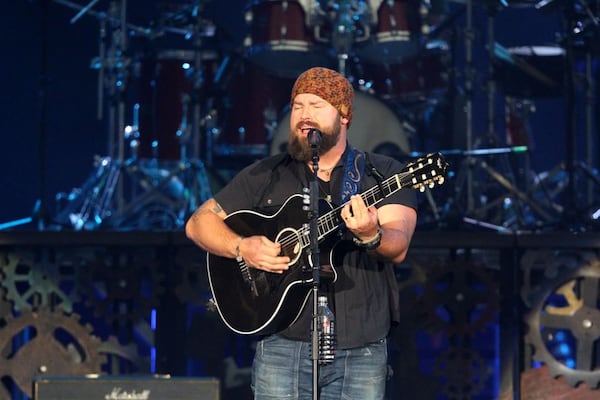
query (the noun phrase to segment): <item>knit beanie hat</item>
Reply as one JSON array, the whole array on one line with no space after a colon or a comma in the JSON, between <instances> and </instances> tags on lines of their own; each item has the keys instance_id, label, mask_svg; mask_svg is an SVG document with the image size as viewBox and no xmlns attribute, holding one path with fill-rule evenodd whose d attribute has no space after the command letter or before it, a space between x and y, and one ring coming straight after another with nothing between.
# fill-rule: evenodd
<instances>
[{"instance_id":1,"label":"knit beanie hat","mask_svg":"<svg viewBox=\"0 0 600 400\"><path fill-rule=\"evenodd\" d=\"M325 100L338 110L343 117L347 118L350 123L352 115L353 88L349 81L342 75L336 71L327 68L319 67L313 67L300 74L293 87L291 94L291 102L295 100L296 95L306 93L314 94Z\"/></svg>"}]
</instances>

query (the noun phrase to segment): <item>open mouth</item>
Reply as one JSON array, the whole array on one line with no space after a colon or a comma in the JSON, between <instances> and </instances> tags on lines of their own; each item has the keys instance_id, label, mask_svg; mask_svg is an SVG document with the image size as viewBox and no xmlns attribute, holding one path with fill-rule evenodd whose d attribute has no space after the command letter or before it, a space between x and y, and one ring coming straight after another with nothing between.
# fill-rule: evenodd
<instances>
[{"instance_id":1,"label":"open mouth","mask_svg":"<svg viewBox=\"0 0 600 400\"><path fill-rule=\"evenodd\" d=\"M302 126L299 127L299 128L302 133L307 136L308 135L310 130L313 129L319 129L314 126L310 126L304 125Z\"/></svg>"}]
</instances>

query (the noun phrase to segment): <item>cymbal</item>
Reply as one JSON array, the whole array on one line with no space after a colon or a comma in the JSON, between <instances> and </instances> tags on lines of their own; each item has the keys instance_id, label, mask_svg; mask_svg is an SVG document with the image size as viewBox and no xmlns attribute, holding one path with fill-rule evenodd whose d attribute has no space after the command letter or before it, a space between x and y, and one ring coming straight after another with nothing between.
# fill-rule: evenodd
<instances>
[{"instance_id":1,"label":"cymbal","mask_svg":"<svg viewBox=\"0 0 600 400\"><path fill-rule=\"evenodd\" d=\"M129 23L126 23L126 25L130 33L130 34L140 36L151 36L151 29ZM95 17L100 20L105 20L117 23L121 23L119 19L110 16L104 12L98 12L90 9L86 9L85 14ZM57 3L81 12L85 8L80 5L67 0L53 0ZM74 23L75 21L73 18L70 23ZM81 14L77 14L77 20Z\"/></svg>"},{"instance_id":2,"label":"cymbal","mask_svg":"<svg viewBox=\"0 0 600 400\"><path fill-rule=\"evenodd\" d=\"M555 46L523 46L507 48L495 42L494 53L497 62L496 67L496 77L505 93L512 96L525 98L538 97L554 97L563 95L563 82L565 52L563 48Z\"/></svg>"}]
</instances>

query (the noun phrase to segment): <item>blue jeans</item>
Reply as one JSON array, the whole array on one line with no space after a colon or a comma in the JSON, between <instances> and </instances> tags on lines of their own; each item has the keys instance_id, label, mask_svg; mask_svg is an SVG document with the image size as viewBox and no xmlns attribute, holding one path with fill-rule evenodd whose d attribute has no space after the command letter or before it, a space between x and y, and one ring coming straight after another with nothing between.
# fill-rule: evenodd
<instances>
[{"instance_id":1,"label":"blue jeans","mask_svg":"<svg viewBox=\"0 0 600 400\"><path fill-rule=\"evenodd\" d=\"M277 399L306 400L313 399L312 389L313 385L313 363L311 359L310 343L292 341L279 336L273 335L258 342L253 364L252 385L255 400L273 400ZM319 374L320 400L380 400L384 398L387 373L387 347L385 339L364 347L346 350L336 349L333 363L319 366Z\"/></svg>"}]
</instances>

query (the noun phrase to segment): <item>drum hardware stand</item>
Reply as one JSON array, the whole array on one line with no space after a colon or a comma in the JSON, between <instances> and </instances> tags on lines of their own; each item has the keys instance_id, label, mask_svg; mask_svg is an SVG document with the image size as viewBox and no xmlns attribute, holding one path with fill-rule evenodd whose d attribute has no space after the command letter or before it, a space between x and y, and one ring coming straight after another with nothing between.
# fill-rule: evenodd
<instances>
[{"instance_id":1,"label":"drum hardware stand","mask_svg":"<svg viewBox=\"0 0 600 400\"><path fill-rule=\"evenodd\" d=\"M126 13L127 5L126 0L110 1L107 14L96 13L90 9L96 2L92 0L87 6L82 8L74 20L87 13L101 17L99 39L99 56L92 60L91 66L98 70L98 117L102 118L104 111L103 107L104 99L103 88L108 87L109 93L109 103L107 129L108 133L108 159L117 160L119 164L123 164L125 157L124 143L122 134L125 130L125 111L124 96L129 75L128 71L130 60L125 56L128 44L127 39L129 26L126 21ZM124 207L123 192L124 188L123 183L118 181L115 192L117 209ZM106 47L106 20L110 21L110 48ZM70 6L61 0L54 0ZM108 68L109 74L106 74Z\"/></svg>"},{"instance_id":2,"label":"drum hardware stand","mask_svg":"<svg viewBox=\"0 0 600 400\"><path fill-rule=\"evenodd\" d=\"M526 146L529 150L534 150L534 144L529 122L530 114L536 111L535 103L532 100L523 98L516 98L506 95L504 99L505 108L506 141L511 146ZM530 151L524 154L524 163L520 167L515 161L513 170L516 170L518 177L516 182L521 181L524 192L530 192L530 179L532 172L530 160Z\"/></svg>"},{"instance_id":3,"label":"drum hardware stand","mask_svg":"<svg viewBox=\"0 0 600 400\"><path fill-rule=\"evenodd\" d=\"M47 0L42 0L41 5L42 9L41 14L41 30L43 37L42 42L40 64L40 113L39 140L38 151L40 163L39 168L39 176L40 182L39 193L39 197L35 204L32 216L32 222L36 222L38 230L44 230L49 220L49 215L46 206L46 151L48 98L47 100L48 67L48 61L47 57L48 49L48 40L47 42L49 12Z\"/></svg>"},{"instance_id":4,"label":"drum hardware stand","mask_svg":"<svg viewBox=\"0 0 600 400\"><path fill-rule=\"evenodd\" d=\"M476 215L482 217L495 208L501 209L507 206L510 198L515 198L510 207L516 207L519 224L525 224L524 210L526 206L544 219L549 221L553 220L552 214L540 207L530 199L526 190L520 190L517 185L510 166L506 165L508 179L487 162L475 157L479 155L505 155L518 154L528 156L527 147L517 146L507 149L494 149L498 144L495 126L495 113L496 87L494 66L493 62L495 54L495 32L494 19L498 6L493 3L487 4L488 16L488 59L487 102L487 139L492 148L487 149L475 150L476 146L473 133L473 85L474 81L473 58L473 0L467 0L466 5L465 52L465 90L466 140L466 151L462 152L464 159L458 175L457 192L464 192L466 207L464 213L467 217ZM488 193L482 192L482 188L478 188L476 193L475 186L483 183L474 181L476 169L480 169L503 189L508 191L510 196L501 196L492 202L487 199ZM472 218L467 218L464 222L472 221Z\"/></svg>"},{"instance_id":5,"label":"drum hardware stand","mask_svg":"<svg viewBox=\"0 0 600 400\"><path fill-rule=\"evenodd\" d=\"M516 146L512 147L483 149L472 150L468 152L457 150L442 151L444 154L465 156L456 178L454 189L456 193L448 199L448 203L445 208L446 212L457 213L461 216L463 222L485 227L490 226L503 226L502 230L511 230L510 225L516 225L516 229L527 226L526 210L530 210L548 223L556 222L557 217L557 208L553 203L544 202L539 199L533 200L528 192L520 189L510 180L505 177L482 157L501 155L524 155L529 149L525 146ZM463 203L460 199L464 187L467 183L465 179L477 169L484 173L503 189L502 193L495 199L488 199L488 193L480 188L477 194L481 203L480 207L474 207L470 210L455 210L458 204ZM492 214L493 210L497 210L496 214ZM479 184L484 183L480 179ZM488 219L493 218L494 222Z\"/></svg>"},{"instance_id":6,"label":"drum hardware stand","mask_svg":"<svg viewBox=\"0 0 600 400\"><path fill-rule=\"evenodd\" d=\"M598 103L595 102L594 89L598 90L598 80L595 81L593 77L593 54L594 50L591 46L599 46L593 42L597 38L600 33L600 21L598 17L594 15L587 1L581 0L591 24L593 30L592 37L586 40L585 65L585 97L586 101L585 105L586 129L586 151L587 149L586 160L587 166L581 165L590 178L587 188L587 202L591 205L594 200L594 184L600 187L600 178L588 166L593 166L595 161L600 161L596 153L600 147L600 136L594 141L594 127L597 122L595 118L595 114L594 110Z\"/></svg>"},{"instance_id":7,"label":"drum hardware stand","mask_svg":"<svg viewBox=\"0 0 600 400\"><path fill-rule=\"evenodd\" d=\"M0 231L6 230L25 225L35 222L38 230L45 230L50 219L45 200L46 184L46 149L47 127L47 89L48 77L47 73L48 33L48 0L41 0L41 9L40 30L42 39L41 43L39 88L38 92L40 99L40 114L39 137L38 149L39 163L39 197L36 201L30 216L0 223Z\"/></svg>"},{"instance_id":8,"label":"drum hardware stand","mask_svg":"<svg viewBox=\"0 0 600 400\"><path fill-rule=\"evenodd\" d=\"M368 24L362 24L361 35L356 35L357 31L355 20L359 20L353 13L352 8L360 9L355 0L340 0L338 1L329 1L327 4L331 11L320 8L317 11L317 18L321 17L329 20L333 28L331 33L331 37L325 37L320 29L321 23L314 22L314 34L315 40L324 43L331 42L332 46L335 51L338 63L338 71L342 76L347 76L346 69L346 64L353 47L354 42L360 42L368 39L370 35L370 29Z\"/></svg>"},{"instance_id":9,"label":"drum hardware stand","mask_svg":"<svg viewBox=\"0 0 600 400\"><path fill-rule=\"evenodd\" d=\"M494 43L494 54L497 59L507 64L511 69L511 74L515 71L524 75L528 82L533 82L539 85L544 89L527 89L523 91L522 88L516 87L511 90L519 92L504 95L506 139L509 144L515 146L526 146L533 149L533 138L530 131L528 122L530 114L535 111L535 103L528 97L543 96L548 92L553 96L558 94L562 86L557 78L548 74L543 70L528 62L518 54L513 54L498 43ZM563 207L553 201L556 194L564 189L566 185L558 185L551 191L546 181L553 180L558 173L565 167L556 168L548 174L533 176L529 161L530 161L529 152L525 156L525 164L520 177L525 186L523 190L538 201L542 201L547 208L560 215L564 211ZM557 223L554 219L551 223Z\"/></svg>"},{"instance_id":10,"label":"drum hardware stand","mask_svg":"<svg viewBox=\"0 0 600 400\"><path fill-rule=\"evenodd\" d=\"M74 23L86 14L96 17L100 21L99 38L99 55L91 61L91 69L98 69L98 106L97 115L98 119L103 119L104 91L106 86L110 87L108 134L108 155L113 159L123 160L125 151L123 142L120 138L125 126L124 119L124 107L123 96L125 91L130 61L125 56L127 49L127 36L129 31L134 32L142 36L149 36L149 30L126 22L126 13L127 5L126 0L111 1L107 12L98 12L91 9L99 0L92 0L85 7L67 0L53 0L57 3L79 11L69 22ZM107 21L112 32L109 38L111 42L107 52L106 40L107 36ZM105 81L107 70L112 73Z\"/></svg>"},{"instance_id":11,"label":"drum hardware stand","mask_svg":"<svg viewBox=\"0 0 600 400\"><path fill-rule=\"evenodd\" d=\"M576 145L575 102L576 93L575 86L574 55L575 49L574 36L576 32L575 5L569 1L562 3L566 34L564 38L566 55L565 61L567 109L566 114L567 125L566 130L566 159L559 167L565 170L567 177L564 212L562 216L561 225L566 228L573 229L586 229L587 209L593 208L593 188L600 189L600 178L597 173L584 163L575 159ZM588 151L593 151L593 141L590 133L593 125L593 97L591 77L591 55L588 47L586 53L586 80L585 84L586 96L586 124L587 131L586 138ZM580 207L577 201L577 191L575 179L578 171L589 179L586 188L586 199L588 203L584 207ZM599 29L597 19L592 13L593 29ZM585 0L579 0L585 5L588 13L590 10Z\"/></svg>"},{"instance_id":12,"label":"drum hardware stand","mask_svg":"<svg viewBox=\"0 0 600 400\"><path fill-rule=\"evenodd\" d=\"M134 109L134 124L126 127L124 137L128 142L133 155L124 163L109 157L96 158L95 170L80 189L75 190L68 194L57 194L57 200L67 202L66 206L58 212L56 220L59 224L71 226L76 230L91 230L101 228L124 229L171 229L179 227L185 222L185 218L198 207L200 203L212 196L204 164L198 160L186 159L185 141L190 137L184 132L188 129L183 121L180 128L181 134L182 159L168 168L156 159L140 160L137 155L139 132L137 122L137 112L139 105L135 104ZM130 190L126 205L116 208L114 202L114 196L119 184L127 182Z\"/></svg>"},{"instance_id":13,"label":"drum hardware stand","mask_svg":"<svg viewBox=\"0 0 600 400\"><path fill-rule=\"evenodd\" d=\"M267 149L271 148L270 147L279 123L277 111L274 105L270 102L263 112L264 123L264 127L267 133L266 138Z\"/></svg>"},{"instance_id":14,"label":"drum hardware stand","mask_svg":"<svg viewBox=\"0 0 600 400\"><path fill-rule=\"evenodd\" d=\"M467 0L465 6L465 11L466 25L464 30L465 50L465 67L464 80L465 102L465 150L462 154L467 158L462 162L460 186L465 186L466 192L466 213L469 214L474 210L475 206L473 187L473 167L478 163L472 158L473 152L473 85L474 80L473 61L473 43L474 39L473 24L473 0ZM460 12L454 15L460 15ZM452 198L448 201L452 202Z\"/></svg>"},{"instance_id":15,"label":"drum hardware stand","mask_svg":"<svg viewBox=\"0 0 600 400\"><path fill-rule=\"evenodd\" d=\"M473 187L473 167L477 164L474 159L471 159L474 144L473 135L473 89L474 85L473 50L474 33L473 24L473 0L467 0L465 6L465 11L466 25L464 30L465 40L465 77L464 81L465 99L465 129L466 133L465 142L465 153L466 159L462 164L467 167L463 169L464 173L464 182L466 189L466 210L468 214L475 209L475 205Z\"/></svg>"},{"instance_id":16,"label":"drum hardware stand","mask_svg":"<svg viewBox=\"0 0 600 400\"><path fill-rule=\"evenodd\" d=\"M214 146L214 140L221 134L217 127L218 123L218 112L215 104L215 99L211 97L208 102L208 112L201 121L199 113L195 113L195 126L203 126L205 134L205 159L206 165L211 169L214 165L213 155L215 151ZM238 57L234 58L227 54L221 62L214 76L212 84L219 92L225 93L230 88L231 82L231 77L233 73L239 66L240 61ZM200 135L196 135L196 148L200 148Z\"/></svg>"},{"instance_id":17,"label":"drum hardware stand","mask_svg":"<svg viewBox=\"0 0 600 400\"><path fill-rule=\"evenodd\" d=\"M467 0L466 7L465 49L465 62L466 66L465 81L465 89L466 101L465 105L466 125L466 151L468 154L472 150L473 138L473 53L473 42L474 38L473 27L473 0ZM466 193L467 210L470 211L474 208L473 191L473 177L472 170L470 167L466 169ZM464 164L471 164L471 159Z\"/></svg>"},{"instance_id":18,"label":"drum hardware stand","mask_svg":"<svg viewBox=\"0 0 600 400\"><path fill-rule=\"evenodd\" d=\"M139 160L139 104L134 104L132 125L125 126L124 118L125 112L124 96L130 61L124 56L127 48L127 28L148 35L146 30L126 24L126 1L111 1L108 14L101 14L90 10L95 1L83 8L63 0L54 0L81 11L75 20L85 13L101 17L99 56L91 62L93 67L99 70L98 87L98 117L102 119L105 87L109 89L108 130L108 156L96 158L94 171L81 188L73 190L70 194L59 193L56 200L67 203L57 214L57 223L79 230L89 230L99 228L175 228L184 223L187 215L212 195L204 164L197 158L190 159L188 149L192 136L198 138L197 132L205 120L199 119L198 102L194 103L193 124L187 123L191 99L189 95L182 97L183 115L177 134L180 144L181 159L167 164L154 158L149 160ZM194 88L198 89L203 84L203 77L197 74L201 72L199 52L195 55ZM106 49L106 20L112 29L110 48ZM131 150L131 157L126 159L125 154L126 142ZM126 225L136 221L137 216L139 224L135 226ZM200 149L199 143L195 142L194 150ZM158 221L160 226L152 225ZM118 138L113 133L118 131ZM126 184L129 190L125 193Z\"/></svg>"},{"instance_id":19,"label":"drum hardware stand","mask_svg":"<svg viewBox=\"0 0 600 400\"><path fill-rule=\"evenodd\" d=\"M212 168L213 140L214 125L216 121L216 111L213 106L214 99L208 98L205 106L208 111L202 118L202 102L206 80L203 74L201 49L202 45L203 19L199 10L199 5L195 1L195 23L194 27L195 39L194 66L192 93L192 126L188 126L187 118L190 96L185 96L183 102L182 122L177 134L181 142L180 165L193 174L186 173L183 180L186 187L190 188L190 201L188 205L188 213L192 212L204 201L212 197L207 171L200 155L202 154L201 132L203 128L206 133L204 147L205 160L208 166ZM187 146L191 141L193 145L192 159L188 158Z\"/></svg>"},{"instance_id":20,"label":"drum hardware stand","mask_svg":"<svg viewBox=\"0 0 600 400\"><path fill-rule=\"evenodd\" d=\"M487 118L486 120L488 140L495 142L497 138L495 126L495 103L497 90L496 86L494 65L495 53L495 16L499 7L492 1L487 6L487 41L488 63L488 77L486 83L487 107ZM467 110L467 158L474 146L473 133L473 43L474 38L473 27L473 0L468 0L466 13L467 17L466 48L466 78L465 83L467 102L466 106ZM473 190L473 177L471 172L467 172L466 180L467 182L467 211L473 211L475 206ZM467 164L472 165L480 165L480 163L467 160Z\"/></svg>"},{"instance_id":21,"label":"drum hardware stand","mask_svg":"<svg viewBox=\"0 0 600 400\"><path fill-rule=\"evenodd\" d=\"M487 133L490 138L496 137L495 120L495 103L497 90L495 79L495 70L494 66L495 54L495 16L498 9L492 4L488 5L487 27L488 29L487 33L488 41L487 39L488 61L488 78L486 83L487 97Z\"/></svg>"},{"instance_id":22,"label":"drum hardware stand","mask_svg":"<svg viewBox=\"0 0 600 400\"><path fill-rule=\"evenodd\" d=\"M214 120L213 116L210 112L202 119L200 125L197 121L200 107L195 101L193 114L194 118L194 123L191 128L188 124L188 118L189 96L185 95L183 102L183 110L181 123L177 133L180 143L180 150L179 173L183 172L184 176L183 181L184 187L189 189L188 197L189 203L186 210L189 215L206 200L212 197L208 175L204 164L199 157L188 158L188 153L187 149L192 137L192 129L195 133L194 137L198 136L202 125L208 128L208 136L210 136L213 128L210 123ZM195 151L198 152L199 147L195 147ZM207 151L212 148L207 145ZM198 142L194 140L194 145Z\"/></svg>"},{"instance_id":23,"label":"drum hardware stand","mask_svg":"<svg viewBox=\"0 0 600 400\"><path fill-rule=\"evenodd\" d=\"M180 144L180 160L171 165L155 158L148 160L146 164L139 159L137 153L139 133L139 104L134 105L133 118L133 125L126 127L124 137L130 140L130 147L132 151L132 156L126 163L127 176L132 179L132 192L131 197L127 205L116 210L105 224L113 228L153 228L172 229L182 226L189 215L203 202L212 196L207 172L200 158L188 158L188 148L193 136L192 131L199 128L190 125L188 119L191 97L185 93L182 97L182 118L176 134ZM144 219L150 219L150 224L133 226L131 224L136 221L135 216L147 214ZM140 187L145 191L139 196L135 191L136 187ZM194 103L194 120L197 115L199 107ZM153 221L158 221L161 226L152 226ZM202 122L204 126L209 114ZM165 221L165 217L169 217L171 221ZM162 219L152 220L158 216ZM201 81L196 77L196 82ZM143 219L138 217L138 222Z\"/></svg>"},{"instance_id":24,"label":"drum hardware stand","mask_svg":"<svg viewBox=\"0 0 600 400\"><path fill-rule=\"evenodd\" d=\"M501 5L494 2L490 2L487 7L488 14L487 18L488 38L487 42L488 62L487 97L487 135L490 140L494 140L498 139L495 126L495 105L497 92L495 63L498 44L496 43L495 30L495 18L498 11L505 3ZM524 158L524 172L522 170L524 187L521 192L518 189L518 180L514 177L513 165L504 159L508 176L509 177L497 176L496 180L511 193L516 196L518 200L531 206L531 200L527 198L528 188L528 178L530 169L529 156L529 151L526 151L521 153ZM525 100L519 103L512 102L512 99L505 99L509 106L524 106L524 121L527 122L527 118L530 110L530 103ZM529 140L518 142L510 140L508 142L512 147L523 146L531 148ZM552 218L544 210L531 207L535 212L540 215L546 220ZM526 224L525 219L525 215L521 214L521 224ZM519 165L516 165L517 171L519 175ZM487 172L491 174L498 174L488 170ZM525 129L525 133L529 134L528 129ZM528 128L524 124L523 128ZM513 116L515 114L507 114Z\"/></svg>"},{"instance_id":25,"label":"drum hardware stand","mask_svg":"<svg viewBox=\"0 0 600 400\"><path fill-rule=\"evenodd\" d=\"M338 7L336 17L333 22L334 26L331 39L333 47L336 52L338 63L338 72L344 76L346 76L346 62L351 51L354 39L355 26L351 16L350 1L347 0L338 2Z\"/></svg>"},{"instance_id":26,"label":"drum hardware stand","mask_svg":"<svg viewBox=\"0 0 600 400\"><path fill-rule=\"evenodd\" d=\"M205 133L205 157L204 155L205 164L211 169L214 165L213 155L214 153L214 138L219 135L219 129L217 128L218 120L218 112L214 105L214 99L210 98L207 105L208 112L200 119L199 113L194 115L195 125L199 127L198 129L202 128ZM196 136L196 143L200 142L200 138Z\"/></svg>"},{"instance_id":27,"label":"drum hardware stand","mask_svg":"<svg viewBox=\"0 0 600 400\"><path fill-rule=\"evenodd\" d=\"M203 74L201 48L202 48L201 25L201 21L200 12L197 11L199 6L198 4L195 5L194 44L194 68L192 76L192 96L193 112L191 132L187 132L194 138L193 147L193 152L192 157L198 159L202 151L202 145L200 139L201 117L201 108L202 90L205 85L205 79ZM182 121L182 125L187 126L187 118L188 104L190 99L188 95L182 102L183 106ZM182 159L186 159L185 149L182 145L181 152ZM181 128L177 134L180 138ZM183 141L187 143L188 139Z\"/></svg>"}]
</instances>

